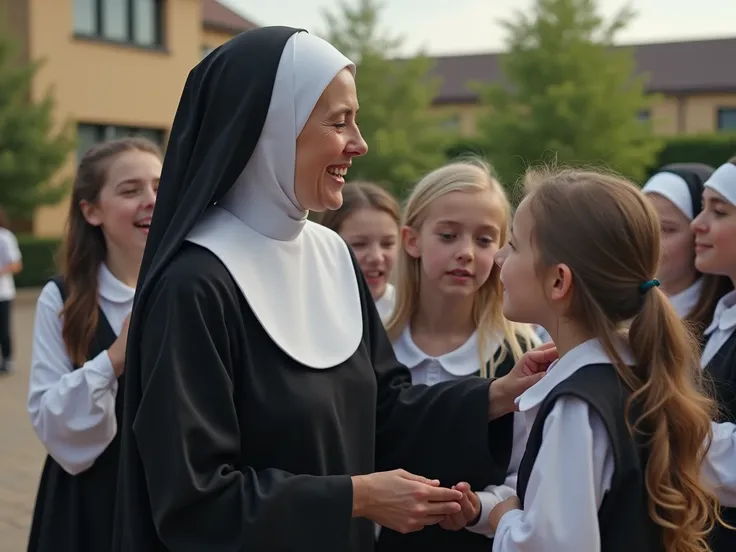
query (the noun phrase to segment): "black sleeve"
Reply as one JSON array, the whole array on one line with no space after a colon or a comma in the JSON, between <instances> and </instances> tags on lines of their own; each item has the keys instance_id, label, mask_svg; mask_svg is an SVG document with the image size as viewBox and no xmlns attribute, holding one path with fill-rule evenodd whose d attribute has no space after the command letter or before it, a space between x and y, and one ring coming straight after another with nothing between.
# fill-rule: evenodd
<instances>
[{"instance_id":1,"label":"black sleeve","mask_svg":"<svg viewBox=\"0 0 736 552\"><path fill-rule=\"evenodd\" d=\"M392 347L376 309L369 305L364 316L368 329L371 354L378 385L377 409L376 462L377 470L402 468L412 473L439 480L444 485L451 485L461 481L476 481L497 470L506 470L510 454L508 437L513 431L513 414L508 414L488 424L490 380L476 377L429 386L422 385L412 386L409 370L396 360ZM501 454L492 454L495 448Z\"/></svg>"},{"instance_id":2,"label":"black sleeve","mask_svg":"<svg viewBox=\"0 0 736 552\"><path fill-rule=\"evenodd\" d=\"M209 552L259 550L301 551L305 542L313 550L347 550L352 512L352 483L349 476L322 476L295 475L276 469L254 469L242 463L240 428L233 397L233 349L236 339L244 338L234 328L233 319L239 315L236 298L230 296L224 283L204 275L197 278L162 278L148 301L141 341L142 399L132 427L145 474L154 522L160 539L167 549L182 552L205 550Z\"/></svg>"}]
</instances>

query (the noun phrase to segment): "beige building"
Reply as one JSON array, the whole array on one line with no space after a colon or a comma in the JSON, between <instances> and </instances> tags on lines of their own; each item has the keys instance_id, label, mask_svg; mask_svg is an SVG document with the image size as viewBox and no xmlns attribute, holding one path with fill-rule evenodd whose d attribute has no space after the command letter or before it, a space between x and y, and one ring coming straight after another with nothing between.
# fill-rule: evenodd
<instances>
[{"instance_id":1,"label":"beige building","mask_svg":"<svg viewBox=\"0 0 736 552\"><path fill-rule=\"evenodd\" d=\"M659 96L649 112L641 112L640 117L651 119L654 131L661 135L670 135L736 131L736 72L733 68L736 57L736 38L634 45L633 49L638 73L648 75L648 91ZM437 57L434 72L443 82L435 103L435 109L447 115L447 127L455 130L463 136L471 136L475 133L476 120L480 110L477 93L472 90L468 83L501 83L503 79L498 54L469 55Z\"/></svg>"},{"instance_id":2,"label":"beige building","mask_svg":"<svg viewBox=\"0 0 736 552\"><path fill-rule=\"evenodd\" d=\"M59 121L69 121L77 127L80 152L97 141L129 134L143 134L164 145L187 74L203 55L240 32L256 26L214 0L0 0L0 7L6 8L10 27L17 36L24 59L46 60L33 83L32 94L37 100L51 87L55 96ZM41 236L58 236L63 229L68 203L38 210L32 224L34 233ZM72 175L78 156L72 155L62 173Z\"/></svg>"},{"instance_id":3,"label":"beige building","mask_svg":"<svg viewBox=\"0 0 736 552\"><path fill-rule=\"evenodd\" d=\"M33 84L32 95L37 99L52 87L56 99L58 121L70 121L77 129L80 153L97 141L129 134L143 134L165 144L187 73L203 56L238 33L257 26L214 0L0 0L0 8L6 8L10 29L17 35L23 59L46 60ZM649 90L662 99L640 117L651 118L656 132L666 135L736 129L736 71L732 70L736 52L736 38L634 46L638 71L650 75ZM435 108L447 114L447 125L466 136L473 135L479 110L477 95L467 85L472 82L502 82L498 54L437 57L434 71L444 81L435 102ZM63 230L68 203L38 210L29 230L40 236L58 236ZM61 175L72 175L78 155L71 155Z\"/></svg>"}]
</instances>

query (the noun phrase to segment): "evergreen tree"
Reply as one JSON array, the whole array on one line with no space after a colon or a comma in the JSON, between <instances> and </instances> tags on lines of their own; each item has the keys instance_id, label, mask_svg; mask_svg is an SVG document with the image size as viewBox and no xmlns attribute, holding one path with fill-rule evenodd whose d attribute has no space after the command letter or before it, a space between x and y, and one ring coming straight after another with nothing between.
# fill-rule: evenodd
<instances>
[{"instance_id":1,"label":"evergreen tree","mask_svg":"<svg viewBox=\"0 0 736 552\"><path fill-rule=\"evenodd\" d=\"M55 123L53 115L54 103L52 95L48 93L38 102L32 101L31 92L32 81L40 66L38 63L18 63L16 45L6 29L0 25L0 203L11 216L24 217L32 215L38 206L58 203L67 192L68 187L65 182L53 182L53 177L66 161L68 155L75 148L75 136L67 126L54 132Z\"/></svg>"},{"instance_id":2,"label":"evergreen tree","mask_svg":"<svg viewBox=\"0 0 736 552\"><path fill-rule=\"evenodd\" d=\"M479 121L479 138L492 158L496 169L507 184L513 184L529 165L540 161L604 167L634 179L641 179L659 151L661 143L652 136L650 124L639 116L648 108L651 99L646 96L643 76L636 76L631 49L613 48L615 35L632 19L632 11L624 9L608 23L599 15L595 0L537 0L529 13L518 11L513 19L502 23L508 33L508 47L501 61L505 83L480 88L483 105L488 108Z\"/></svg>"}]
</instances>

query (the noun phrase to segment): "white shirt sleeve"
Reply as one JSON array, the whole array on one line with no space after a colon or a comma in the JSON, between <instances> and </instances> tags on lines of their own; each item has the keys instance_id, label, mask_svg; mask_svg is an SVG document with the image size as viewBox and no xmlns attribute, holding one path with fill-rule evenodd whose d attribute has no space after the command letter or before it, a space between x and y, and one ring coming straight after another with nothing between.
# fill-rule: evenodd
<instances>
[{"instance_id":1,"label":"white shirt sleeve","mask_svg":"<svg viewBox=\"0 0 736 552\"><path fill-rule=\"evenodd\" d=\"M531 472L526 492L524 509L507 512L500 520L493 545L493 552L567 552L574 551L597 552L601 550L598 514L605 493L609 490L614 469L613 455L607 433L600 417L583 400L566 396L558 399L545 421L542 444Z\"/></svg>"},{"instance_id":2,"label":"white shirt sleeve","mask_svg":"<svg viewBox=\"0 0 736 552\"><path fill-rule=\"evenodd\" d=\"M15 235L9 232L7 239L7 251L8 255L9 263L15 263L21 261L22 257L17 239Z\"/></svg>"},{"instance_id":3,"label":"white shirt sleeve","mask_svg":"<svg viewBox=\"0 0 736 552\"><path fill-rule=\"evenodd\" d=\"M62 338L62 321L58 315L63 305L59 290L53 282L49 282L42 291L38 300L34 328L28 400L28 410L33 428L49 454L68 473L75 475L89 468L110 443L116 434L115 400L117 391L117 379L106 350L75 371Z\"/></svg>"},{"instance_id":4,"label":"white shirt sleeve","mask_svg":"<svg viewBox=\"0 0 736 552\"><path fill-rule=\"evenodd\" d=\"M728 507L736 507L736 425L728 422L720 423L712 422L713 436L710 448L702 466L702 472L704 476L712 485L722 505Z\"/></svg>"}]
</instances>

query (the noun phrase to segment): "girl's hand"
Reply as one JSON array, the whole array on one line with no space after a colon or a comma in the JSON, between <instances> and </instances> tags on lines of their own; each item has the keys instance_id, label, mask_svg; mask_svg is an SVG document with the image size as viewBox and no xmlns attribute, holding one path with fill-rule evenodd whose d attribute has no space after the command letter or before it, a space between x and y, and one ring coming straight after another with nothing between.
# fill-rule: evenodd
<instances>
[{"instance_id":1,"label":"girl's hand","mask_svg":"<svg viewBox=\"0 0 736 552\"><path fill-rule=\"evenodd\" d=\"M550 364L559 357L554 343L548 342L536 348L526 352L507 375L494 380L490 385L489 410L489 419L493 420L504 415L517 410L515 399L532 386L541 380Z\"/></svg>"},{"instance_id":2,"label":"girl's hand","mask_svg":"<svg viewBox=\"0 0 736 552\"><path fill-rule=\"evenodd\" d=\"M499 523L503 515L508 512L514 510L521 509L521 504L519 499L517 496L513 496L496 505L491 511L489 515L489 525L495 534Z\"/></svg>"},{"instance_id":3,"label":"girl's hand","mask_svg":"<svg viewBox=\"0 0 736 552\"><path fill-rule=\"evenodd\" d=\"M477 495L473 492L468 483L462 482L452 487L462 492L463 496L459 502L461 507L461 511L457 513L446 516L444 520L439 524L443 529L456 531L464 528L473 522L479 517L481 510L481 504Z\"/></svg>"}]
</instances>

